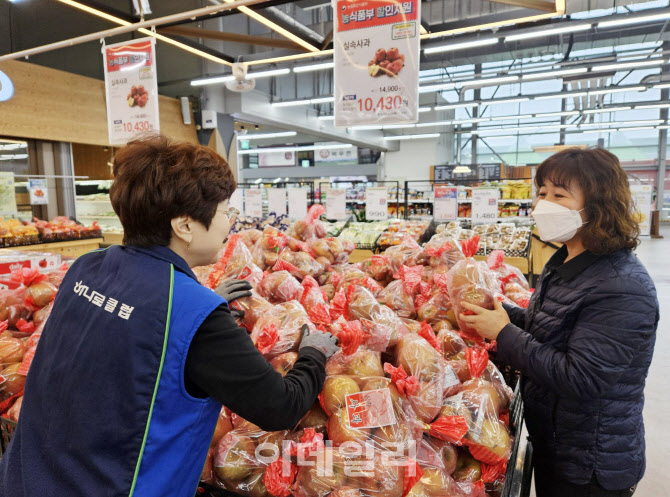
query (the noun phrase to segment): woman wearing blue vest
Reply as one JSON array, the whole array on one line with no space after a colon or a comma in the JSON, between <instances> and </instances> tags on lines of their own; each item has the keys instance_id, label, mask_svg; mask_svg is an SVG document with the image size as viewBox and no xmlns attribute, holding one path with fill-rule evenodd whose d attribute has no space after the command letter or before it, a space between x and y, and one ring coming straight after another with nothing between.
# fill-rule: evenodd
<instances>
[{"instance_id":1,"label":"woman wearing blue vest","mask_svg":"<svg viewBox=\"0 0 670 497\"><path fill-rule=\"evenodd\" d=\"M80 257L66 274L41 338L27 380L20 421L7 451L0 463L0 497L112 496L117 497L193 497L222 404L242 417L268 431L293 428L313 404L325 380L325 361L338 349L331 334L319 332L303 337L296 365L283 379L255 348L247 333L237 326L228 306L229 301L249 294L246 282L233 282L213 292L199 284L190 268L214 262L232 224L228 201L237 185L225 160L206 147L172 142L160 136L132 142L116 154L113 168L115 180L109 196L123 226L125 247L116 246Z\"/></svg>"},{"instance_id":2,"label":"woman wearing blue vest","mask_svg":"<svg viewBox=\"0 0 670 497\"><path fill-rule=\"evenodd\" d=\"M483 337L497 341L497 359L521 371L525 420L534 447L536 497L630 497L645 471L645 445L642 413L645 380L652 358L659 316L659 308L654 284L645 268L633 253L638 243L639 228L636 222L627 176L614 155L602 149L570 149L558 153L543 162L537 169L536 180L538 202L532 214L542 240L565 244L546 264L527 310L498 304L493 312L465 304L475 315L461 317L476 328Z\"/></svg>"}]
</instances>

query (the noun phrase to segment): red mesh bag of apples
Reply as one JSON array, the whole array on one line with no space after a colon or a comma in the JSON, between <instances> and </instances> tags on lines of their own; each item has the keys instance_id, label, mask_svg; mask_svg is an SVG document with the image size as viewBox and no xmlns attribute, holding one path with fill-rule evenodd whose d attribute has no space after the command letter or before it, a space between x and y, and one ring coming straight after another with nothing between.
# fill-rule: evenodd
<instances>
[{"instance_id":1,"label":"red mesh bag of apples","mask_svg":"<svg viewBox=\"0 0 670 497\"><path fill-rule=\"evenodd\" d=\"M301 327L307 324L311 330L316 330L300 302L292 301L275 305L269 314L261 316L257 321L251 333L251 337L256 347L268 360L284 353L297 351L302 337Z\"/></svg>"}]
</instances>

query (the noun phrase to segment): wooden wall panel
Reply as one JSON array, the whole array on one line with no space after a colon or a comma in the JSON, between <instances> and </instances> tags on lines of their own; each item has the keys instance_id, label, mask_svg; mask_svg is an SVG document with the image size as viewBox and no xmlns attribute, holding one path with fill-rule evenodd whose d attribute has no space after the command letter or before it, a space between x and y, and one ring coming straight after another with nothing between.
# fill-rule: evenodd
<instances>
[{"instance_id":1,"label":"wooden wall panel","mask_svg":"<svg viewBox=\"0 0 670 497\"><path fill-rule=\"evenodd\" d=\"M99 80L20 61L6 61L0 63L0 70L6 73L13 82L15 89L14 97L0 104L0 135L23 138L39 139L97 145L108 145L108 138L104 82ZM179 100L159 95L159 108L161 132L173 139L197 143L197 135L194 125L184 125L182 120ZM102 64L102 59L94 62Z\"/></svg>"},{"instance_id":2,"label":"wooden wall panel","mask_svg":"<svg viewBox=\"0 0 670 497\"><path fill-rule=\"evenodd\" d=\"M108 166L108 162L112 162L116 148L97 145L73 144L72 149L75 176L87 176L92 180L109 180L113 179L111 171L111 167Z\"/></svg>"}]
</instances>

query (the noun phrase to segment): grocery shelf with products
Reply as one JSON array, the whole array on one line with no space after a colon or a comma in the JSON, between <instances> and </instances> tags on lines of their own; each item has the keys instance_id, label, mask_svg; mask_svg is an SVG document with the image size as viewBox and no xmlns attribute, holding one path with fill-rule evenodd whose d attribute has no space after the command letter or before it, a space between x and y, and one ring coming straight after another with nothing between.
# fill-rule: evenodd
<instances>
[{"instance_id":1,"label":"grocery shelf with products","mask_svg":"<svg viewBox=\"0 0 670 497\"><path fill-rule=\"evenodd\" d=\"M400 209L400 203L399 199L400 191L400 183L397 181L377 181L371 182L336 180L327 182L319 182L315 200L324 205L327 203L327 192L329 188L346 190L346 210L347 214L352 214L359 221L366 221L367 188L381 188L386 187L387 193L387 200L386 198L388 216L393 217L399 217Z\"/></svg>"}]
</instances>

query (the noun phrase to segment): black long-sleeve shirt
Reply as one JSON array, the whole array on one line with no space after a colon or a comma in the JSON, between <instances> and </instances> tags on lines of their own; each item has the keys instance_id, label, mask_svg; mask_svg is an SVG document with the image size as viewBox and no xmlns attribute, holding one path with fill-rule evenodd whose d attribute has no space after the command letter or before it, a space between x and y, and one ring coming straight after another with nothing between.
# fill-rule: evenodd
<instances>
[{"instance_id":1,"label":"black long-sleeve shirt","mask_svg":"<svg viewBox=\"0 0 670 497\"><path fill-rule=\"evenodd\" d=\"M308 346L300 350L298 360L285 377L276 372L257 349L246 331L238 326L226 305L222 304L207 317L195 334L188 352L185 367L185 384L188 392L195 397L212 397L240 416L267 431L275 431L293 428L307 412L316 400L325 380L325 354Z\"/></svg>"}]
</instances>

